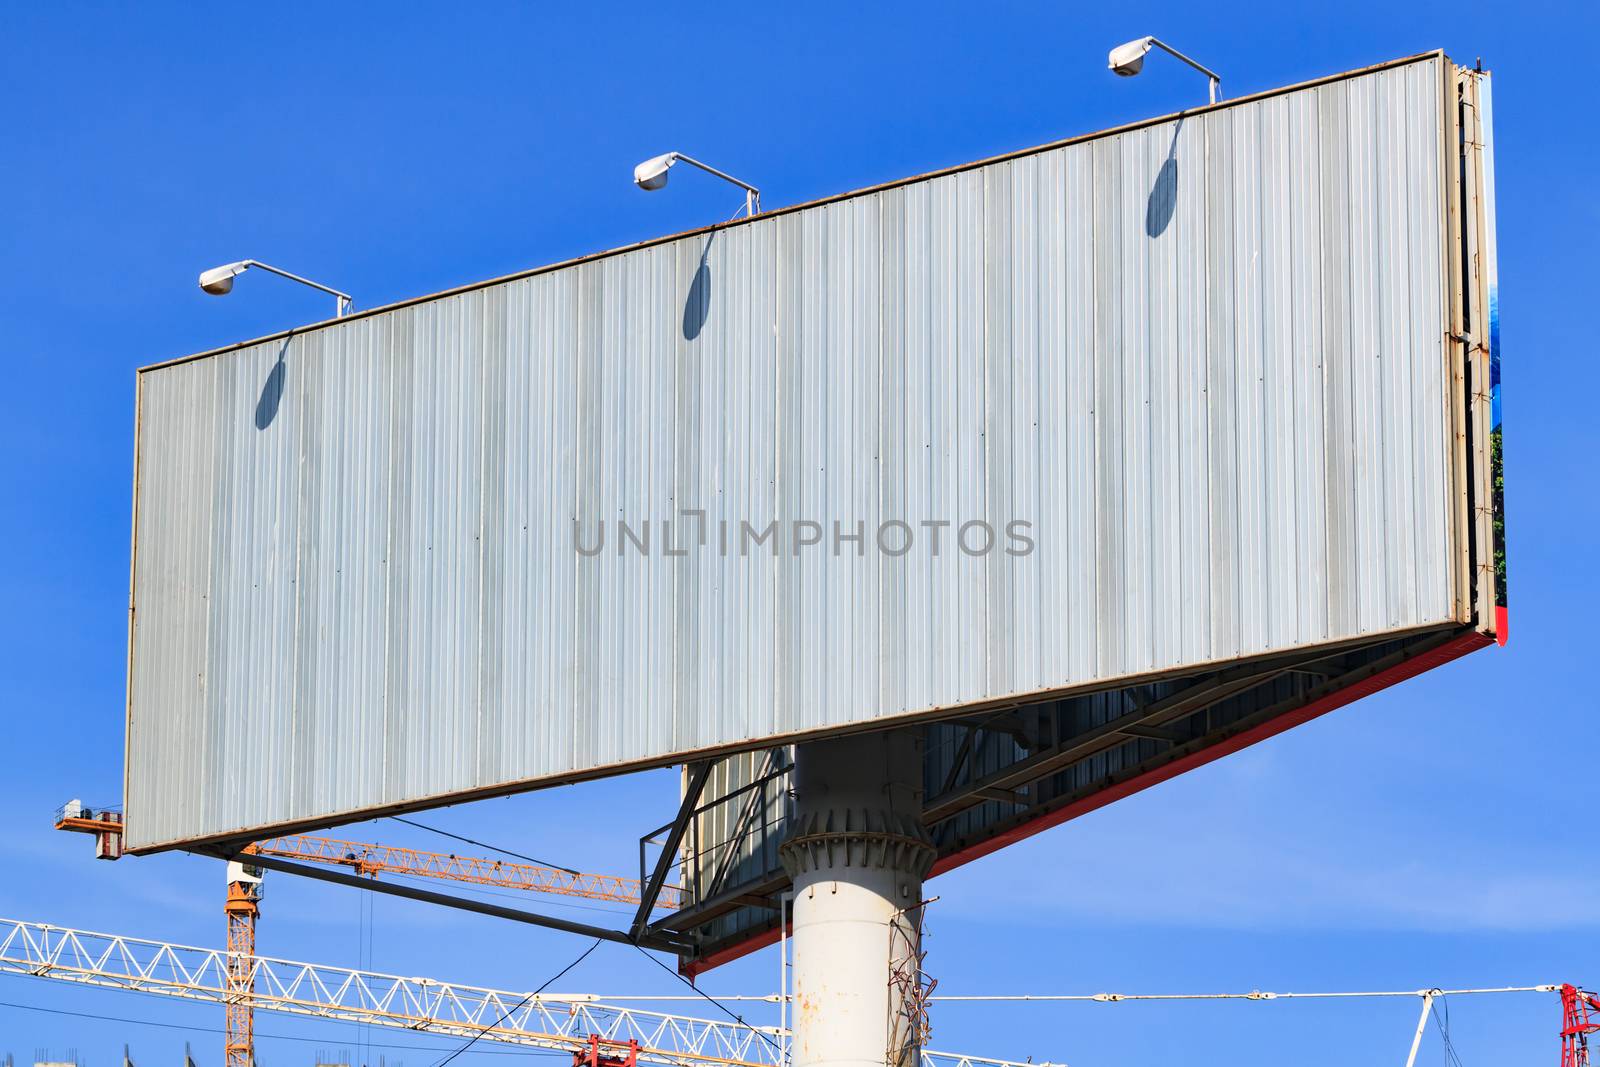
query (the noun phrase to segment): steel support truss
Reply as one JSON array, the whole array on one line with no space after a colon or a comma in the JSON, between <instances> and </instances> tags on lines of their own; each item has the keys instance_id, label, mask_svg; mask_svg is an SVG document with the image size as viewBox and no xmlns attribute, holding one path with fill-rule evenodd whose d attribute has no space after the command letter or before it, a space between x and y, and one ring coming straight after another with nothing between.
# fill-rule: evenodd
<instances>
[{"instance_id":1,"label":"steel support truss","mask_svg":"<svg viewBox=\"0 0 1600 1067\"><path fill-rule=\"evenodd\" d=\"M788 1033L777 1027L687 1017L603 1003L585 995L529 994L256 956L241 959L229 952L0 918L0 972L216 1004L233 1004L247 997L254 1009L459 1038L474 1038L517 1047L625 1057L636 1044L638 1062L685 1066L784 1067ZM1014 1061L923 1051L922 1067L1030 1067Z\"/></svg>"}]
</instances>

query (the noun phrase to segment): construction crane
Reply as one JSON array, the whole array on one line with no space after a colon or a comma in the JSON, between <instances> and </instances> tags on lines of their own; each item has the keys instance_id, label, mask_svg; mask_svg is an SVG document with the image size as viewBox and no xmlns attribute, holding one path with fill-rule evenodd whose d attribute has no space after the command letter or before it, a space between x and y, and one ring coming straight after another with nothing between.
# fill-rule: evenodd
<instances>
[{"instance_id":1,"label":"construction crane","mask_svg":"<svg viewBox=\"0 0 1600 1067\"><path fill-rule=\"evenodd\" d=\"M638 905L643 888L637 879L537 865L309 835L287 835L246 845L242 853L278 857L344 867L363 875L393 874L433 878L483 886L515 889L608 902ZM88 809L75 799L56 813L55 829L95 835L97 858L115 860L122 856L122 815L116 808ZM681 903L680 887L665 885L656 900L656 907L675 910Z\"/></svg>"},{"instance_id":2,"label":"construction crane","mask_svg":"<svg viewBox=\"0 0 1600 1067\"><path fill-rule=\"evenodd\" d=\"M288 835L253 843L241 850L243 854L282 857L347 868L358 874L375 878L381 874L405 875L637 905L644 890L637 879L573 871L567 869L306 835ZM229 864L224 914L227 922L228 997L225 1001L225 1067L253 1067L253 976L246 962L254 957L261 896L262 871L237 860ZM97 859L117 860L123 855L123 822L120 810L113 807L90 809L75 799L56 812L55 829L94 835ZM676 908L682 899L678 887L663 886L654 905L664 908ZM591 1067L608 1067L598 1062Z\"/></svg>"},{"instance_id":3,"label":"construction crane","mask_svg":"<svg viewBox=\"0 0 1600 1067\"><path fill-rule=\"evenodd\" d=\"M97 811L84 806L80 800L74 798L56 812L54 825L57 830L86 833L93 835L96 841L96 858L106 860L116 860L122 857L122 818L120 810L113 808L103 808Z\"/></svg>"},{"instance_id":4,"label":"construction crane","mask_svg":"<svg viewBox=\"0 0 1600 1067\"><path fill-rule=\"evenodd\" d=\"M1559 990L1563 1011L1562 1041L1560 1067L1589 1067L1588 1037L1592 1034L1600 1031L1600 997L1569 984L1563 984Z\"/></svg>"},{"instance_id":5,"label":"construction crane","mask_svg":"<svg viewBox=\"0 0 1600 1067\"><path fill-rule=\"evenodd\" d=\"M255 931L259 910L262 877L259 871L248 867L238 861L228 863L227 892L224 908L227 921L227 986L231 994L225 1003L225 1067L254 1067L254 1022L252 1004L254 973L250 961L255 957Z\"/></svg>"},{"instance_id":6,"label":"construction crane","mask_svg":"<svg viewBox=\"0 0 1600 1067\"><path fill-rule=\"evenodd\" d=\"M686 1067L785 1067L790 1033L782 1027L688 1017L623 1006L617 1000L665 1002L673 997L602 998L594 995L521 993L256 956L243 961L252 985L239 993L229 952L0 918L0 972L202 1002L225 1003L241 997L260 1010L571 1054L575 1067L610 1067L642 1063ZM1567 983L1530 986L1366 992L1280 992L1149 994L1104 993L1060 995L940 996L937 1001L1029 1001L1041 1004L1248 1000L1263 1003L1308 999L1421 998L1429 1007L1439 997L1487 994L1558 993L1562 1005L1561 1067L1588 1067L1587 1036L1600 1031L1600 997ZM1061 1067L1042 1061L1028 1063L923 1050L920 1067ZM781 1003L783 995L736 998Z\"/></svg>"},{"instance_id":7,"label":"construction crane","mask_svg":"<svg viewBox=\"0 0 1600 1067\"><path fill-rule=\"evenodd\" d=\"M374 877L384 873L435 878L476 885L516 889L617 903L638 905L644 889L637 879L522 863L306 835L292 835L255 842L243 851L249 854L265 855L347 867L356 873ZM675 910L681 903L681 890L678 886L665 885L655 902L657 907Z\"/></svg>"},{"instance_id":8,"label":"construction crane","mask_svg":"<svg viewBox=\"0 0 1600 1067\"><path fill-rule=\"evenodd\" d=\"M231 952L0 918L0 972L225 1005L236 998L256 1009L456 1038L475 1038L511 1046L572 1053L575 1066L633 1062L683 1067L784 1067L789 1034L784 1028L688 1017L606 1003L587 995L522 993L256 956L241 961L251 981L248 991L236 987ZM924 1050L920 1067L1048 1067L1050 1066Z\"/></svg>"}]
</instances>

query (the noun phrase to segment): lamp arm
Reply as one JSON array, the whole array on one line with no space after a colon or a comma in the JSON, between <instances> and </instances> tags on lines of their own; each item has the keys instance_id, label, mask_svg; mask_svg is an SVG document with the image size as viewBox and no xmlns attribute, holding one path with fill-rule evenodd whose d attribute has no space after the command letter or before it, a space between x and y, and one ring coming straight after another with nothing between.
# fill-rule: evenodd
<instances>
[{"instance_id":1,"label":"lamp arm","mask_svg":"<svg viewBox=\"0 0 1600 1067\"><path fill-rule=\"evenodd\" d=\"M1221 84L1220 75L1162 41L1157 38L1150 37L1151 44L1155 46L1207 76L1211 84L1211 102L1215 103L1220 96Z\"/></svg>"},{"instance_id":2,"label":"lamp arm","mask_svg":"<svg viewBox=\"0 0 1600 1067\"><path fill-rule=\"evenodd\" d=\"M249 267L257 268L297 282L335 296L339 299L341 308L348 310L349 305L353 304L353 296L312 280L262 262L254 260L245 260L244 263Z\"/></svg>"},{"instance_id":3,"label":"lamp arm","mask_svg":"<svg viewBox=\"0 0 1600 1067\"><path fill-rule=\"evenodd\" d=\"M760 192L758 188L729 174L693 158L681 153L674 153L675 157L680 161L688 163L713 175L721 178L745 190L747 194L747 202L752 205L754 211L759 211L759 204Z\"/></svg>"}]
</instances>

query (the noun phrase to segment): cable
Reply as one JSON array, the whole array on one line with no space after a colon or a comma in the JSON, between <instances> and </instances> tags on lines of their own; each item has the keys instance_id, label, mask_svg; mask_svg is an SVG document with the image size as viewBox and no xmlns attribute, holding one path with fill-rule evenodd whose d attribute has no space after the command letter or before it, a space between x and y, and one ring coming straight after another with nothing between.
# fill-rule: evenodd
<instances>
[{"instance_id":1,"label":"cable","mask_svg":"<svg viewBox=\"0 0 1600 1067\"><path fill-rule=\"evenodd\" d=\"M1449 1009L1448 1000L1443 996L1438 996L1431 1005L1431 1014L1440 1032L1447 1061L1455 1067L1463 1067L1462 1062L1454 1046L1449 1029ZM1444 1009L1441 1015L1441 1005Z\"/></svg>"},{"instance_id":2,"label":"cable","mask_svg":"<svg viewBox=\"0 0 1600 1067\"><path fill-rule=\"evenodd\" d=\"M360 912L360 970L372 971L373 963L374 931L374 910L376 893L363 893L359 904ZM370 1025L364 1022L358 1029L358 1050L363 1066L371 1058L372 1036Z\"/></svg>"},{"instance_id":3,"label":"cable","mask_svg":"<svg viewBox=\"0 0 1600 1067\"><path fill-rule=\"evenodd\" d=\"M461 842L543 866L550 867L579 877L582 872L520 853L490 845L486 843L423 824L398 816L388 816L392 820Z\"/></svg>"},{"instance_id":4,"label":"cable","mask_svg":"<svg viewBox=\"0 0 1600 1067\"><path fill-rule=\"evenodd\" d=\"M217 1034L225 1033L225 1029L73 1011L4 1001L0 1001L0 1007L123 1024L200 1033ZM513 1051L488 1050L477 1053L479 1055L516 1056L527 1055L547 1055L567 1057L569 1053L546 1049L520 1048ZM263 1033L254 1035L259 1039L270 1040L327 1043L327 1038ZM412 1051L444 1051L445 1045L415 1045L380 1043L368 1047ZM501 1039L489 1038L493 1042Z\"/></svg>"},{"instance_id":5,"label":"cable","mask_svg":"<svg viewBox=\"0 0 1600 1067\"><path fill-rule=\"evenodd\" d=\"M456 1050L434 1064L433 1067L443 1067L476 1043L486 1031L495 1027L577 966L593 952L601 943L601 939L597 937L587 949L538 988L525 996L515 1005L507 1010L493 1023L481 1030Z\"/></svg>"},{"instance_id":6,"label":"cable","mask_svg":"<svg viewBox=\"0 0 1600 1067\"><path fill-rule=\"evenodd\" d=\"M1281 999L1308 999L1422 997L1431 993L1435 996L1535 992L1556 992L1560 984L1531 985L1438 990L1290 992L1253 991L1249 993L1181 994L1129 994L1107 993L1085 994L941 995L928 998L935 1002L1085 1002L1231 1000L1267 1001Z\"/></svg>"},{"instance_id":7,"label":"cable","mask_svg":"<svg viewBox=\"0 0 1600 1067\"><path fill-rule=\"evenodd\" d=\"M749 1023L741 1016L735 1013L715 998L706 993L676 971L668 967L641 946L634 944L635 948L650 961L687 986L702 998L716 1007L737 1023L758 1036L782 1056L784 1050L767 1033Z\"/></svg>"}]
</instances>

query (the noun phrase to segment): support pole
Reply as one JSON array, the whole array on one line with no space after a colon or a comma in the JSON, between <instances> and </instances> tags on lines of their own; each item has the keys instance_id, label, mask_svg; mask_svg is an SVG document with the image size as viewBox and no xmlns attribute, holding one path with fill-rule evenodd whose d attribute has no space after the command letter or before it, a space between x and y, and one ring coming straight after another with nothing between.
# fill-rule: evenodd
<instances>
[{"instance_id":1,"label":"support pole","mask_svg":"<svg viewBox=\"0 0 1600 1067\"><path fill-rule=\"evenodd\" d=\"M794 778L797 811L794 831L780 852L793 881L793 993L791 1067L915 1067L919 1063L923 1006L919 981L897 981L891 957L920 959L920 908L922 884L936 853L921 821L922 767L916 737L905 730L804 743L796 747Z\"/></svg>"},{"instance_id":2,"label":"support pole","mask_svg":"<svg viewBox=\"0 0 1600 1067\"><path fill-rule=\"evenodd\" d=\"M1436 990L1430 990L1423 993L1422 1008L1416 1030L1410 1048L1405 1067L1414 1067L1422 1036L1425 1030L1431 1011Z\"/></svg>"}]
</instances>

